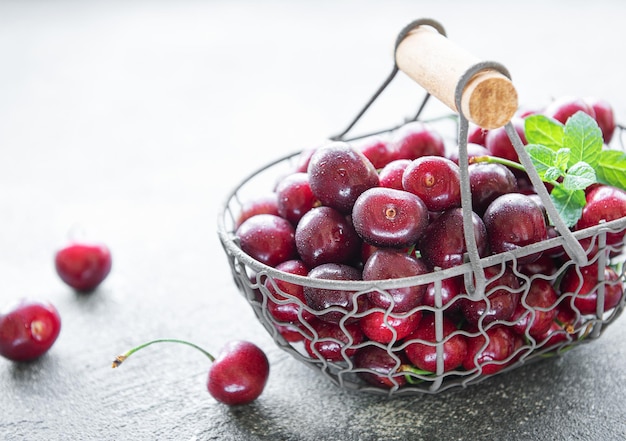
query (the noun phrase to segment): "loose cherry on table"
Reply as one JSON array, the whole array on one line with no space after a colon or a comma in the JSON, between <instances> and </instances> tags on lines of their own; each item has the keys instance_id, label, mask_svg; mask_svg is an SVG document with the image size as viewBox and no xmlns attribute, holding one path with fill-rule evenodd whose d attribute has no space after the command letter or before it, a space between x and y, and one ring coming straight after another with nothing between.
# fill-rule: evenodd
<instances>
[{"instance_id":1,"label":"loose cherry on table","mask_svg":"<svg viewBox=\"0 0 626 441\"><path fill-rule=\"evenodd\" d=\"M48 351L56 341L61 329L61 319L57 310L52 304L28 299L22 299L9 307L0 314L0 355L10 360L17 361L30 361L40 357Z\"/></svg>"},{"instance_id":2,"label":"loose cherry on table","mask_svg":"<svg viewBox=\"0 0 626 441\"><path fill-rule=\"evenodd\" d=\"M218 401L230 406L249 404L260 396L264 389L268 379L270 370L269 361L263 350L251 342L240 340L229 341L216 357L196 344L184 340L172 339L156 339L138 346L115 358L112 364L113 369L118 367L129 357L136 352L155 343L179 343L195 348L206 356L212 363L208 374L207 387L210 394Z\"/></svg>"},{"instance_id":3,"label":"loose cherry on table","mask_svg":"<svg viewBox=\"0 0 626 441\"><path fill-rule=\"evenodd\" d=\"M71 287L80 292L89 292L95 290L105 279L109 275L112 265L112 258L110 250L106 245L95 243L73 242L60 249L55 256L55 266L57 273L64 282Z\"/></svg>"}]
</instances>

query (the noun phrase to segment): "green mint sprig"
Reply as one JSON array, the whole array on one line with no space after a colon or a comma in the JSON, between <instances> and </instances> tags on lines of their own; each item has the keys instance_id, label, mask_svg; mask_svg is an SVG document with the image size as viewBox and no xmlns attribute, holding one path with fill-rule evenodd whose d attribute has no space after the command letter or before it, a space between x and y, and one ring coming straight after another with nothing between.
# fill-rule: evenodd
<instances>
[{"instance_id":1,"label":"green mint sprig","mask_svg":"<svg viewBox=\"0 0 626 441\"><path fill-rule=\"evenodd\" d=\"M595 119L580 110L568 119L565 124L541 114L528 116L525 120L525 135L527 142L526 149L535 168L543 181L552 185L550 196L559 214L568 227L573 227L579 220L586 202L585 189L595 183L607 184L626 190L626 153L622 151L605 149L601 131ZM473 158L473 162L497 162L524 170L520 164L492 157Z\"/></svg>"}]
</instances>

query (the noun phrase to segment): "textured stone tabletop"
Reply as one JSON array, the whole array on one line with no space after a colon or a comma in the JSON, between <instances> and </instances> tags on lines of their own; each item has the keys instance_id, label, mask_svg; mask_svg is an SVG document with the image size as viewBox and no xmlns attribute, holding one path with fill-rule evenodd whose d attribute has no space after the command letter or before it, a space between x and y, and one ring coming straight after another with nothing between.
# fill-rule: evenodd
<instances>
[{"instance_id":1,"label":"textured stone tabletop","mask_svg":"<svg viewBox=\"0 0 626 441\"><path fill-rule=\"evenodd\" d=\"M392 68L392 47L399 29L415 18L432 17L444 24L450 37L482 58L497 60L509 68L523 105L542 105L557 95L599 96L611 100L621 121L626 120L624 73L626 3L615 1L529 1L504 9L501 2L343 1L339 2L237 1L0 1L0 304L24 296L51 300L64 320L61 335L52 350L36 362L19 365L0 359L0 439L13 440L436 440L626 440L626 319L621 318L598 340L551 359L499 375L476 386L437 395L392 399L343 391L278 348L237 291L216 234L216 219L227 192L247 175L272 159L304 148L344 128ZM230 408L218 403L206 391L207 360L189 348L171 345L148 349L117 370L110 369L112 358L135 345L159 337L184 338L216 351L229 339L249 339L266 350L272 369L266 391L252 405ZM53 254L73 233L107 242L113 251L113 270L102 286L90 295L76 295L54 273ZM372 124L397 123L414 111L417 100L400 85L372 116Z\"/></svg>"}]
</instances>

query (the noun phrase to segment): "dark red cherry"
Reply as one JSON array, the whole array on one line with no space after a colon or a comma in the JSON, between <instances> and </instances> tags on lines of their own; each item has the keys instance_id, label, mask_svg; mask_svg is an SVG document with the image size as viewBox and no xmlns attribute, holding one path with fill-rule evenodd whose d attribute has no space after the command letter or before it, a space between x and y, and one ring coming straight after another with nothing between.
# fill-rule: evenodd
<instances>
[{"instance_id":1,"label":"dark red cherry","mask_svg":"<svg viewBox=\"0 0 626 441\"><path fill-rule=\"evenodd\" d=\"M441 135L432 127L422 122L414 121L406 124L394 131L392 141L396 150L397 159L408 159L412 160L424 156L444 156L445 152L445 144Z\"/></svg>"},{"instance_id":2,"label":"dark red cherry","mask_svg":"<svg viewBox=\"0 0 626 441\"><path fill-rule=\"evenodd\" d=\"M353 208L352 219L355 230L363 240L375 246L382 247L404 248L414 244L422 235L428 223L429 216L427 207L418 196L402 190L396 190L391 188L377 187L364 191L356 201Z\"/></svg>"},{"instance_id":3,"label":"dark red cherry","mask_svg":"<svg viewBox=\"0 0 626 441\"><path fill-rule=\"evenodd\" d=\"M542 336L549 330L553 321L556 317L557 311L556 306L558 302L558 295L556 291L549 282L541 278L536 278L531 281L527 293L518 304L516 309L511 319L515 324L512 328L522 336L526 333L535 338Z\"/></svg>"},{"instance_id":4,"label":"dark red cherry","mask_svg":"<svg viewBox=\"0 0 626 441\"><path fill-rule=\"evenodd\" d=\"M489 375L497 373L507 366L516 348L517 341L519 337L507 326L500 325L491 327L485 331L487 338L480 334L467 338L467 352L463 362L463 367L467 370L479 369L482 375Z\"/></svg>"},{"instance_id":5,"label":"dark red cherry","mask_svg":"<svg viewBox=\"0 0 626 441\"><path fill-rule=\"evenodd\" d=\"M359 324L364 334L371 340L385 344L402 340L415 330L420 320L422 314L420 310L407 314L396 314L388 313L378 310L373 310L359 320Z\"/></svg>"},{"instance_id":6,"label":"dark red cherry","mask_svg":"<svg viewBox=\"0 0 626 441\"><path fill-rule=\"evenodd\" d=\"M62 280L69 286L80 292L89 292L94 290L104 281L111 271L112 265L112 257L109 248L103 244L74 242L64 247L57 252L55 256L55 266L57 273Z\"/></svg>"},{"instance_id":7,"label":"dark red cherry","mask_svg":"<svg viewBox=\"0 0 626 441\"><path fill-rule=\"evenodd\" d=\"M345 214L350 214L354 203L360 194L366 190L379 185L378 173L374 165L358 150L345 142L334 142L323 147L318 148L312 156L309 163L308 170L310 186L314 194L324 206L332 207Z\"/></svg>"},{"instance_id":8,"label":"dark red cherry","mask_svg":"<svg viewBox=\"0 0 626 441\"><path fill-rule=\"evenodd\" d=\"M358 349L354 357L354 366L358 376L368 383L380 387L390 389L396 387L402 386L406 384L406 377L402 370L403 362L403 355L396 354L397 359L386 350L377 346L369 345Z\"/></svg>"},{"instance_id":9,"label":"dark red cherry","mask_svg":"<svg viewBox=\"0 0 626 441\"><path fill-rule=\"evenodd\" d=\"M305 348L308 354L313 358L320 358L331 361L344 361L355 354L356 350L355 346L364 341L364 335L357 323L347 323L343 325L343 328L338 324L322 321L312 322L312 326L315 331L316 339L305 339Z\"/></svg>"},{"instance_id":10,"label":"dark red cherry","mask_svg":"<svg viewBox=\"0 0 626 441\"><path fill-rule=\"evenodd\" d=\"M379 179L381 187L391 188L399 190L403 190L402 179L403 174L408 165L410 165L412 161L408 159L398 159L387 164L379 173Z\"/></svg>"},{"instance_id":11,"label":"dark red cherry","mask_svg":"<svg viewBox=\"0 0 626 441\"><path fill-rule=\"evenodd\" d=\"M418 196L424 203L429 210L435 212L461 206L460 185L460 173L459 166L450 160L446 158L438 156L424 156L414 160L405 170L402 179L403 187L405 190Z\"/></svg>"},{"instance_id":12,"label":"dark red cherry","mask_svg":"<svg viewBox=\"0 0 626 441\"><path fill-rule=\"evenodd\" d=\"M565 124L569 118L579 111L583 112L595 119L595 113L592 107L581 98L569 96L563 96L554 100L548 104L542 113L545 115Z\"/></svg>"},{"instance_id":13,"label":"dark red cherry","mask_svg":"<svg viewBox=\"0 0 626 441\"><path fill-rule=\"evenodd\" d=\"M21 300L10 305L0 313L0 355L10 360L17 361L30 361L40 357L48 351L56 341L61 329L61 318L56 308L50 303L26 299Z\"/></svg>"},{"instance_id":14,"label":"dark red cherry","mask_svg":"<svg viewBox=\"0 0 626 441\"><path fill-rule=\"evenodd\" d=\"M295 226L304 214L320 203L313 194L309 184L308 174L304 173L294 173L287 176L280 180L276 188L277 206L279 215L289 221Z\"/></svg>"},{"instance_id":15,"label":"dark red cherry","mask_svg":"<svg viewBox=\"0 0 626 441\"><path fill-rule=\"evenodd\" d=\"M268 214L259 214L248 219L237 229L236 233L241 249L247 254L260 262L273 267L287 260L293 259L297 257L297 252L295 238L295 230L291 223L282 217Z\"/></svg>"}]
</instances>

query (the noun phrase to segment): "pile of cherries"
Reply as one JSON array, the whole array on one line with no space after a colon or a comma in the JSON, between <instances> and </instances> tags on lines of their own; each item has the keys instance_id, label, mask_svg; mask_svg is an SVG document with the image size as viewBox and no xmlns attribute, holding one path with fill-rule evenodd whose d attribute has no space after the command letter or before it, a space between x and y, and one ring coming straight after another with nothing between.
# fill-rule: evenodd
<instances>
[{"instance_id":1,"label":"pile of cherries","mask_svg":"<svg viewBox=\"0 0 626 441\"><path fill-rule=\"evenodd\" d=\"M529 351L554 349L584 338L599 311L610 313L623 301L624 277L611 265L598 269L599 248L595 242L586 243L591 265L579 269L560 247L535 253L484 268L487 284L483 297L469 296L463 274L434 282L384 289L376 289L376 281L418 276L464 264L467 252L463 223L458 155L432 125L416 120L383 135L372 136L353 142L335 141L301 153L293 170L279 179L273 191L244 203L235 226L235 237L242 251L260 262L288 274L307 277L298 283L299 278L248 274L269 319L287 341L301 346L303 354L311 359L342 363L370 384L390 388L446 376L491 375L527 356ZM469 168L475 240L480 257L512 251L558 235L525 172L497 163L472 162L471 158L485 155L519 161L504 127L487 131L473 126L468 139ZM626 191L597 183L586 190L587 203L575 230L626 217ZM563 123L581 109L595 119L608 145L616 127L611 106L606 101L563 97L540 112ZM357 291L331 287L315 288L307 280L370 281L372 289ZM623 252L625 230L607 235L606 260ZM519 112L512 121L524 144L524 118L534 112ZM604 304L598 305L599 291L603 292Z\"/></svg>"}]
</instances>

